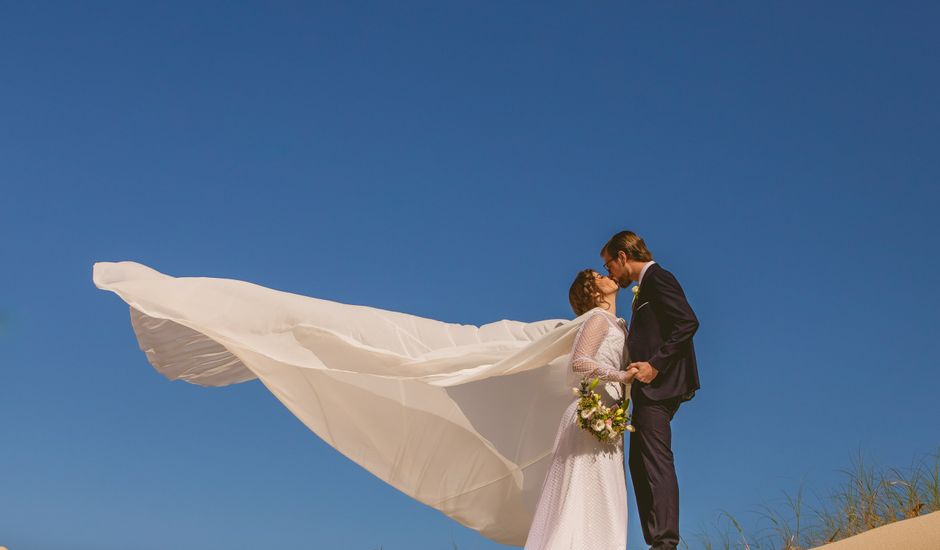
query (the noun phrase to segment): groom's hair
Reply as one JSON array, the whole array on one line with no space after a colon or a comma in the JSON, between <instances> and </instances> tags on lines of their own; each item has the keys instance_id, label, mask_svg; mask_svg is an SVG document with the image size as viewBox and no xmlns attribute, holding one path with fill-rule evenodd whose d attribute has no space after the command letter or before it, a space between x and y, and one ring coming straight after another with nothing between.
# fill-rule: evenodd
<instances>
[{"instance_id":1,"label":"groom's hair","mask_svg":"<svg viewBox=\"0 0 940 550\"><path fill-rule=\"evenodd\" d=\"M616 258L621 250L629 260L646 262L651 261L653 257L642 238L630 231L621 231L613 236L602 248L602 253L606 252L611 259Z\"/></svg>"}]
</instances>

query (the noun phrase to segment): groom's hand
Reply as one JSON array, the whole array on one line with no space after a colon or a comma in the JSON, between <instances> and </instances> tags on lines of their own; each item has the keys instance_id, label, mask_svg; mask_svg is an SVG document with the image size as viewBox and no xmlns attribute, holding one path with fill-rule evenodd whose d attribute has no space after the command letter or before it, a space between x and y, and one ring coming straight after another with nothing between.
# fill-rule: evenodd
<instances>
[{"instance_id":1,"label":"groom's hand","mask_svg":"<svg viewBox=\"0 0 940 550\"><path fill-rule=\"evenodd\" d=\"M658 374L658 370L653 367L649 362L636 362L630 364L628 368L636 368L638 371L635 378L637 380L644 383L650 383Z\"/></svg>"}]
</instances>

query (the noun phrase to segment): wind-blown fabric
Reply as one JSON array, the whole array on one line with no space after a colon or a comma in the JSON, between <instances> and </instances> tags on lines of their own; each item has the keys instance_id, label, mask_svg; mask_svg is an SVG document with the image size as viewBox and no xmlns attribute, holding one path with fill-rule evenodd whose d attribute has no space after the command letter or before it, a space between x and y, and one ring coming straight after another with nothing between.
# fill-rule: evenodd
<instances>
[{"instance_id":1,"label":"wind-blown fabric","mask_svg":"<svg viewBox=\"0 0 940 550\"><path fill-rule=\"evenodd\" d=\"M168 276L137 262L95 262L92 279L98 288L114 292L130 306L131 322L139 344L151 365L167 378L205 386L222 386L258 379L315 434L378 478L496 542L520 546L524 544L550 461L558 422L574 398L571 391L570 354L578 329L586 315L571 321L558 319L527 323L504 320L480 326L453 324L369 307L348 305L280 291L234 279Z\"/></svg>"}]
</instances>

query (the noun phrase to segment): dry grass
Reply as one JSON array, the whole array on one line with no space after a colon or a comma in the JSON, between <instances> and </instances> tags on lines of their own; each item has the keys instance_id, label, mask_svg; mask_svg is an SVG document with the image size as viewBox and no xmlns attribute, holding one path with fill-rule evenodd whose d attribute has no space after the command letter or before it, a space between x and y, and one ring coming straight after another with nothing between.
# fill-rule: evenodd
<instances>
[{"instance_id":1,"label":"dry grass","mask_svg":"<svg viewBox=\"0 0 940 550\"><path fill-rule=\"evenodd\" d=\"M843 471L845 482L825 497L816 497L817 505L810 507L806 503L802 484L795 496L785 492L785 503L777 507L762 507L758 514L757 533L748 534L737 519L727 511L720 512L714 530L695 534L695 539L704 550L804 550L846 538L893 522L940 510L940 449L935 454L917 460L907 469L885 468L868 465L861 455L854 460L851 469ZM683 540L683 547L689 549L688 543Z\"/></svg>"}]
</instances>

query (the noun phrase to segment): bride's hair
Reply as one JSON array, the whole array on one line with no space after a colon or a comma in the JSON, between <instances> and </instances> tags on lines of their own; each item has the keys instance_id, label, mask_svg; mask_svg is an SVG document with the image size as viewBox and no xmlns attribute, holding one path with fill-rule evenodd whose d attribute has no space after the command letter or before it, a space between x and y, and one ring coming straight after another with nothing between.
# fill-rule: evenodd
<instances>
[{"instance_id":1,"label":"bride's hair","mask_svg":"<svg viewBox=\"0 0 940 550\"><path fill-rule=\"evenodd\" d=\"M569 302L576 316L579 316L603 303L608 303L603 298L603 294L597 284L595 276L597 272L592 269L586 269L579 272L576 277L569 290Z\"/></svg>"},{"instance_id":2,"label":"bride's hair","mask_svg":"<svg viewBox=\"0 0 940 550\"><path fill-rule=\"evenodd\" d=\"M645 262L651 261L653 257L642 238L631 231L621 231L613 236L603 247L602 252L606 252L610 258L616 258L621 250L629 260Z\"/></svg>"}]
</instances>

